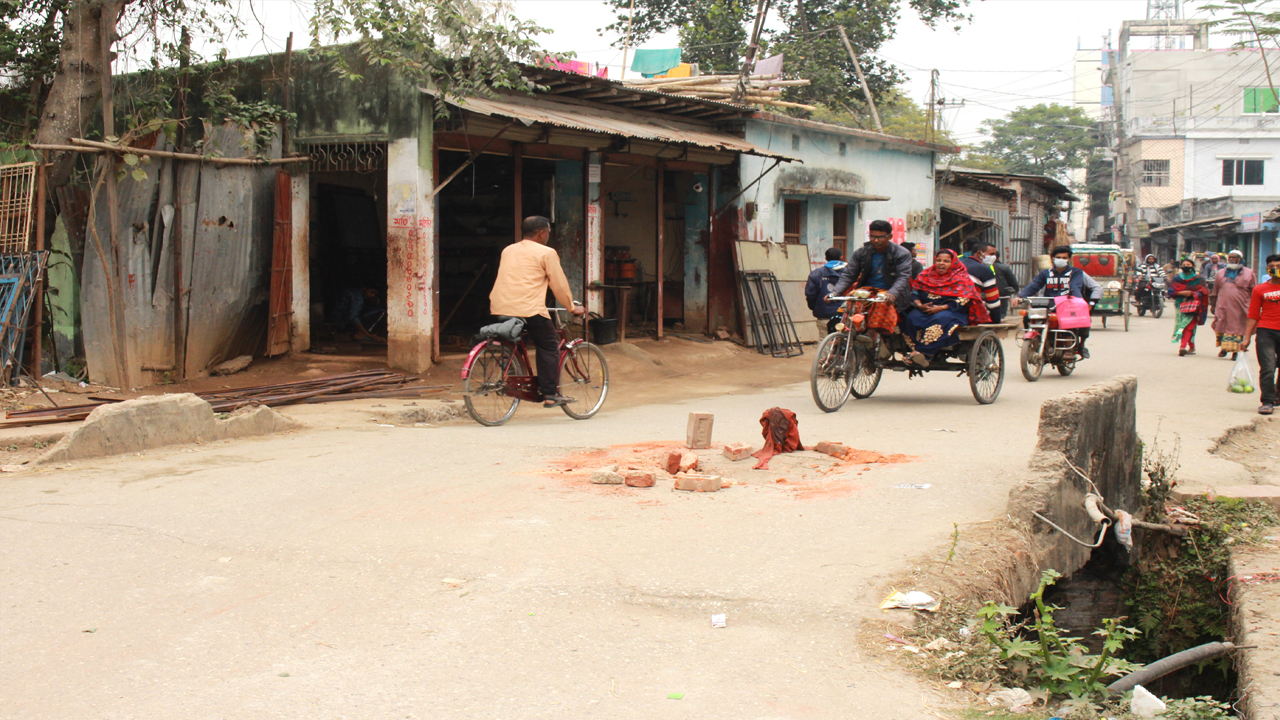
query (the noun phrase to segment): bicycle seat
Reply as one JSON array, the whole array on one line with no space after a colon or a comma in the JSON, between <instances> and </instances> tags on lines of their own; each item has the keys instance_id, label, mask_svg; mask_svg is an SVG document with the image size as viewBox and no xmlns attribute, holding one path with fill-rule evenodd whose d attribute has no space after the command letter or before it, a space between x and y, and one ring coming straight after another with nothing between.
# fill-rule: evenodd
<instances>
[{"instance_id":1,"label":"bicycle seat","mask_svg":"<svg viewBox=\"0 0 1280 720\"><path fill-rule=\"evenodd\" d=\"M525 320L520 318L500 316L500 322L484 326L479 330L476 337L480 340L498 339L514 343L519 341L525 330Z\"/></svg>"}]
</instances>

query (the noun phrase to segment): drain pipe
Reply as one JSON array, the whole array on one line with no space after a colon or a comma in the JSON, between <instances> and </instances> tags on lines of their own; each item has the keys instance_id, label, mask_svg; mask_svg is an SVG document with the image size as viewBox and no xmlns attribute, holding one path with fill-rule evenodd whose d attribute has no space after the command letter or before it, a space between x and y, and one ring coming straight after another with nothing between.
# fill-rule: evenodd
<instances>
[{"instance_id":1,"label":"drain pipe","mask_svg":"<svg viewBox=\"0 0 1280 720\"><path fill-rule=\"evenodd\" d=\"M1107 689L1115 693L1127 692L1140 684L1145 685L1165 675L1195 663L1215 658L1234 650L1236 646L1230 642L1211 642L1175 654L1164 658L1122 678L1110 684Z\"/></svg>"}]
</instances>

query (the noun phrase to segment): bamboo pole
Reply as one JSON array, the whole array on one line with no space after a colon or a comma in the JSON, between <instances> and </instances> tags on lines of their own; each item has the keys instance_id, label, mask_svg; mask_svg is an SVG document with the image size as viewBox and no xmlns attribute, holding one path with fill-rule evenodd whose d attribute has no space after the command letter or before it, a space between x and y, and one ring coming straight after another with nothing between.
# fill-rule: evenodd
<instances>
[{"instance_id":1,"label":"bamboo pole","mask_svg":"<svg viewBox=\"0 0 1280 720\"><path fill-rule=\"evenodd\" d=\"M875 124L879 132L885 133L874 101L863 73L857 56L853 49L843 26L837 26L840 35L844 45L851 58L869 107Z\"/></svg>"},{"instance_id":2,"label":"bamboo pole","mask_svg":"<svg viewBox=\"0 0 1280 720\"><path fill-rule=\"evenodd\" d=\"M76 145L46 144L31 143L27 147L36 150L49 150L94 153L106 151L124 154L131 154L206 162L216 164L241 165L273 165L310 162L310 157L297 157L273 159L241 158L220 158L188 153L143 149L75 138L69 140Z\"/></svg>"},{"instance_id":3,"label":"bamboo pole","mask_svg":"<svg viewBox=\"0 0 1280 720\"><path fill-rule=\"evenodd\" d=\"M43 311L46 279L42 272L37 283L37 291L34 298L35 303L33 324L35 333L32 349L32 377L38 382L42 374ZM36 168L37 185L36 192L36 234L34 248L36 252L44 251L45 247L47 191L47 165L41 161Z\"/></svg>"}]
</instances>

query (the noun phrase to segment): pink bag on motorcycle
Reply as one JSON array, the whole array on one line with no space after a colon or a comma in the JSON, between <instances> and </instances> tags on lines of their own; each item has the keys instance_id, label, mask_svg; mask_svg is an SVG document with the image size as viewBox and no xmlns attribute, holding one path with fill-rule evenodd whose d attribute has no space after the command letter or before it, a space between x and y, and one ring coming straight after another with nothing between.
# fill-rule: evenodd
<instances>
[{"instance_id":1,"label":"pink bag on motorcycle","mask_svg":"<svg viewBox=\"0 0 1280 720\"><path fill-rule=\"evenodd\" d=\"M1059 327L1065 329L1087 328L1091 326L1090 305L1082 299L1072 296L1057 296L1055 300L1055 309Z\"/></svg>"}]
</instances>

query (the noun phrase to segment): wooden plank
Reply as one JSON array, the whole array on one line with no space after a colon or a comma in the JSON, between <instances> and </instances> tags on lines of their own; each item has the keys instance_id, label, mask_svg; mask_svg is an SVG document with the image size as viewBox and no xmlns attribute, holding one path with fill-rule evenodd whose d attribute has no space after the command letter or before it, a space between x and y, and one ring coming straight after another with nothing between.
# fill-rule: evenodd
<instances>
[{"instance_id":1,"label":"wooden plank","mask_svg":"<svg viewBox=\"0 0 1280 720\"><path fill-rule=\"evenodd\" d=\"M292 295L292 207L291 178L287 172L277 170L275 180L273 241L266 350L264 354L269 357L281 355L289 351L291 342Z\"/></svg>"}]
</instances>

